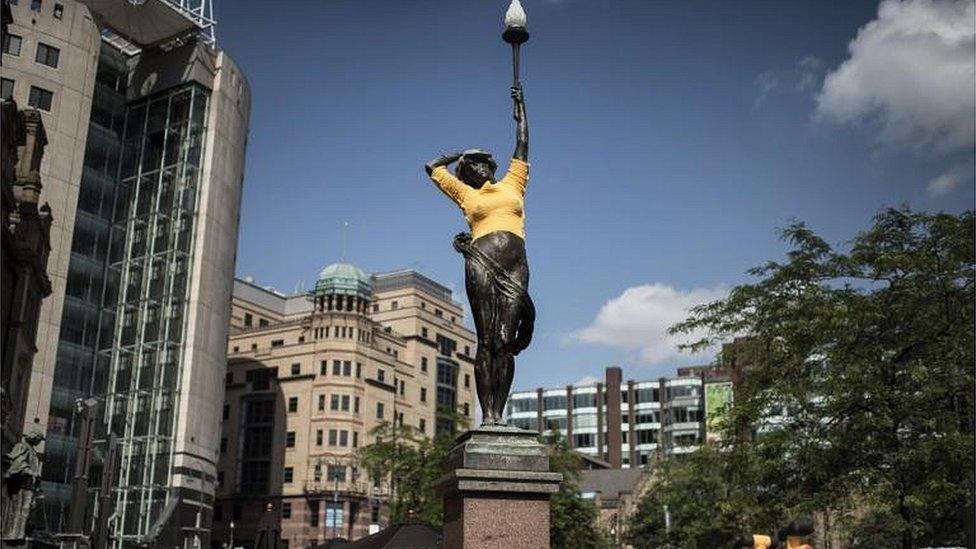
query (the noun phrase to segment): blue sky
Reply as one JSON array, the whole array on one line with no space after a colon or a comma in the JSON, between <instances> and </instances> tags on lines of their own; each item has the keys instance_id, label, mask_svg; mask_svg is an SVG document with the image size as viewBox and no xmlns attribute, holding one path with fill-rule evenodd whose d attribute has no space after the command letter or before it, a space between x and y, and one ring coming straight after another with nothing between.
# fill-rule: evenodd
<instances>
[{"instance_id":1,"label":"blue sky","mask_svg":"<svg viewBox=\"0 0 976 549\"><path fill-rule=\"evenodd\" d=\"M796 217L838 244L852 237L882 207L907 203L920 210L957 212L973 206L972 1L868 2L524 0L531 40L523 47L522 77L530 127L531 180L526 206L531 288L538 310L536 340L518 359L515 389L570 383L586 376L601 377L605 365L622 365L628 378L669 375L677 365L707 361L708 357L677 356L663 330L688 305L721 296L728 287L747 280L745 270L786 251L775 231ZM459 291L463 288L461 258L451 249L451 236L465 227L461 213L425 178L422 163L442 152L480 146L494 151L503 169L515 143L510 98L510 51L499 37L507 1L329 1L277 2L217 2L218 42L242 66L254 93L236 272L286 292L312 284L320 268L343 257L343 222L349 221L344 258L370 271L415 268Z\"/></svg>"}]
</instances>

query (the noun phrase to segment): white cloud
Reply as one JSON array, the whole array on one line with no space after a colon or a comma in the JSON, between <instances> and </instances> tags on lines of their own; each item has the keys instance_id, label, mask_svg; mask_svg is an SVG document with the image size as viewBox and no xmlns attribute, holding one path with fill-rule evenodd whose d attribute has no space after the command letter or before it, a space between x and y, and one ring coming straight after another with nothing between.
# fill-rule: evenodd
<instances>
[{"instance_id":1,"label":"white cloud","mask_svg":"<svg viewBox=\"0 0 976 549\"><path fill-rule=\"evenodd\" d=\"M579 379L572 383L573 387L583 386L594 385L602 381L592 375L588 375Z\"/></svg>"},{"instance_id":2,"label":"white cloud","mask_svg":"<svg viewBox=\"0 0 976 549\"><path fill-rule=\"evenodd\" d=\"M666 332L670 326L686 318L691 307L723 298L727 295L728 289L723 286L712 288L696 288L689 291L683 291L664 284L654 283L625 289L620 295L606 302L590 325L574 333L574 339L579 342L600 344L635 352L640 360L650 363L658 363L686 356L678 352L677 345L686 339L672 336ZM700 355L710 357L708 350Z\"/></svg>"},{"instance_id":3,"label":"white cloud","mask_svg":"<svg viewBox=\"0 0 976 549\"><path fill-rule=\"evenodd\" d=\"M964 182L973 183L974 178L973 167L968 164L958 164L942 174L930 180L927 186L927 190L931 193L937 195L942 195L946 194Z\"/></svg>"},{"instance_id":4,"label":"white cloud","mask_svg":"<svg viewBox=\"0 0 976 549\"><path fill-rule=\"evenodd\" d=\"M971 150L974 145L976 74L973 51L976 46L976 2L972 0L883 0L879 6L877 18L862 27L848 46L850 57L827 75L817 99L817 115L840 123L858 126L870 132L878 143L903 148L949 152Z\"/></svg>"}]
</instances>

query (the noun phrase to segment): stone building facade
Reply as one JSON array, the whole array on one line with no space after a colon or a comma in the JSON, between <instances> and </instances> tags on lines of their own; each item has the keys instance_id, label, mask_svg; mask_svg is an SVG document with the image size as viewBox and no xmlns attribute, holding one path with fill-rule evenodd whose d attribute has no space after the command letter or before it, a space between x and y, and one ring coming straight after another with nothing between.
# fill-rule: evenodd
<instances>
[{"instance_id":1,"label":"stone building facade","mask_svg":"<svg viewBox=\"0 0 976 549\"><path fill-rule=\"evenodd\" d=\"M242 280L235 281L227 371L213 539L230 541L232 522L235 544L255 540L257 524L267 523L266 505L272 503L272 515L289 547L300 547L338 537L357 540L384 525L384 507L391 488L385 480L375 484L357 464L357 450L372 441L371 430L385 422L398 426L411 426L427 436L454 427L453 411L474 420L475 390L473 367L475 335L462 325L462 308L446 287L416 272L408 271L369 275L349 264L334 264L322 271L312 293L286 296Z\"/></svg>"}]
</instances>

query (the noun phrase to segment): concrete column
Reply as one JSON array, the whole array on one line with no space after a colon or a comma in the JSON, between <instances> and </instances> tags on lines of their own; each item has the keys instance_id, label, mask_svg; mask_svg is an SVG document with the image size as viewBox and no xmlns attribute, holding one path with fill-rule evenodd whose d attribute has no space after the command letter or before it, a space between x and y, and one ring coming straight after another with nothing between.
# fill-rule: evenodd
<instances>
[{"instance_id":1,"label":"concrete column","mask_svg":"<svg viewBox=\"0 0 976 549\"><path fill-rule=\"evenodd\" d=\"M627 385L629 409L628 416L629 420L628 424L629 426L628 430L629 452L631 467L640 467L638 455L636 448L636 439L635 418L636 412L635 408L636 400L636 394L635 385L633 380L628 380Z\"/></svg>"},{"instance_id":2,"label":"concrete column","mask_svg":"<svg viewBox=\"0 0 976 549\"><path fill-rule=\"evenodd\" d=\"M604 397L603 394L603 383L597 383L596 397L597 419L597 441L598 459L605 459L604 453L605 439L604 441L603 429L605 418L603 410Z\"/></svg>"},{"instance_id":3,"label":"concrete column","mask_svg":"<svg viewBox=\"0 0 976 549\"><path fill-rule=\"evenodd\" d=\"M573 437L573 389L572 385L567 385L566 390L567 408L567 443L570 448L575 448Z\"/></svg>"},{"instance_id":4,"label":"concrete column","mask_svg":"<svg viewBox=\"0 0 976 549\"><path fill-rule=\"evenodd\" d=\"M622 373L620 368L616 366L606 368L607 390L606 394L607 410L607 441L609 462L613 468L619 469L622 464L621 450L622 446L621 425L621 383Z\"/></svg>"}]
</instances>

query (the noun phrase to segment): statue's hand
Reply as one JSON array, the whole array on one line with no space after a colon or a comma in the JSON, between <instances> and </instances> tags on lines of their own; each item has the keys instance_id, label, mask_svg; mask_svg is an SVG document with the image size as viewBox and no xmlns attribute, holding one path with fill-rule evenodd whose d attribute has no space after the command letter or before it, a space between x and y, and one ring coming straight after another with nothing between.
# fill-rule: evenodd
<instances>
[{"instance_id":1,"label":"statue's hand","mask_svg":"<svg viewBox=\"0 0 976 549\"><path fill-rule=\"evenodd\" d=\"M513 117L517 122L521 122L524 117L524 107L523 94L521 86L511 86L511 96L514 102L513 109Z\"/></svg>"}]
</instances>

